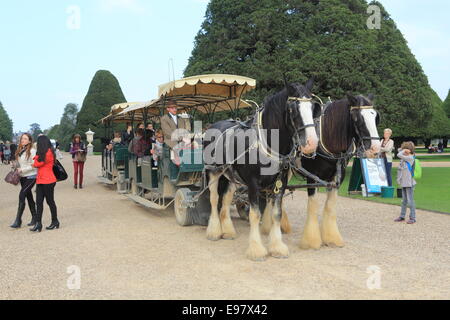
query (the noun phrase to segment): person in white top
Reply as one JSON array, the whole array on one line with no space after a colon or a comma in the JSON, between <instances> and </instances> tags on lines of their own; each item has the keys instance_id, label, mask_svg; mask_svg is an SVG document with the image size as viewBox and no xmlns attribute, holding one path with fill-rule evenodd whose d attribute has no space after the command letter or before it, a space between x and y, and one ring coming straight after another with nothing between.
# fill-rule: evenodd
<instances>
[{"instance_id":1,"label":"person in white top","mask_svg":"<svg viewBox=\"0 0 450 320\"><path fill-rule=\"evenodd\" d=\"M392 188L392 168L393 158L394 142L391 138L392 134L392 130L388 128L384 130L384 137L382 141L381 139L381 155L384 160L385 165L386 169L386 173L388 181L388 185Z\"/></svg>"},{"instance_id":2,"label":"person in white top","mask_svg":"<svg viewBox=\"0 0 450 320\"><path fill-rule=\"evenodd\" d=\"M27 200L32 217L32 221L27 226L34 226L36 218L36 205L33 196L32 189L36 183L37 169L32 166L36 154L36 150L33 146L32 136L25 132L21 137L19 146L16 153L16 160L13 165L13 168L17 169L20 174L21 178L20 180L21 188L19 195L19 202L17 214L15 221L11 226L11 228L17 229L21 227L22 223L22 216L26 206L25 200Z\"/></svg>"}]
</instances>

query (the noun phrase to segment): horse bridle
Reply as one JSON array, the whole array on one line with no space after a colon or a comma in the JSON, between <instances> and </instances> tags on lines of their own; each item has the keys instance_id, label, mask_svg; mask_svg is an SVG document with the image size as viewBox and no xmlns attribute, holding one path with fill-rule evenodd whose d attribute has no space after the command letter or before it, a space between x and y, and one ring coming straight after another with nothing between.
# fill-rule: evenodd
<instances>
[{"instance_id":1,"label":"horse bridle","mask_svg":"<svg viewBox=\"0 0 450 320\"><path fill-rule=\"evenodd\" d=\"M298 128L295 125L292 118L292 108L289 108L289 112L290 116L291 124L295 130L296 144L294 147L296 150L301 145L300 140L300 136L299 131L312 127L316 128L316 120L313 114L313 123L304 125ZM290 97L289 96L288 101L295 101L299 103L304 102L310 102L314 100L313 98L306 98ZM321 115L323 112L323 107L324 105L322 100L317 96L313 94L311 94L311 96L316 98L320 101L319 102L321 109ZM308 157L315 157L316 152L313 155Z\"/></svg>"},{"instance_id":2,"label":"horse bridle","mask_svg":"<svg viewBox=\"0 0 450 320\"><path fill-rule=\"evenodd\" d=\"M363 150L366 151L366 149L364 145L364 141L367 140L371 141L374 140L379 141L380 139L379 137L375 137L365 136L361 135L361 134L355 122L355 126L354 126L356 133L358 137ZM350 111L359 110L372 110L376 111L374 107L375 106L355 106L350 108Z\"/></svg>"},{"instance_id":3,"label":"horse bridle","mask_svg":"<svg viewBox=\"0 0 450 320\"><path fill-rule=\"evenodd\" d=\"M286 156L277 155L279 159L287 158L291 158L292 156L296 154L299 147L301 145L300 140L300 132L306 129L311 127L315 127L315 123L309 124L304 125L300 127L296 127L293 118L292 111L293 107L288 107L289 113L288 112L289 119L294 130L294 134L293 139L294 144L292 149L290 153ZM275 156L270 152L269 152L260 139L262 139L262 136L260 132L262 128L262 116L264 107L262 108L258 108L256 114L256 124L259 140L258 144L263 151L269 158L273 158ZM302 102L310 102L314 100L313 98L288 97L287 101L294 101L299 103ZM313 97L317 97L321 102L321 106L323 109L323 104L320 98L312 94Z\"/></svg>"}]
</instances>

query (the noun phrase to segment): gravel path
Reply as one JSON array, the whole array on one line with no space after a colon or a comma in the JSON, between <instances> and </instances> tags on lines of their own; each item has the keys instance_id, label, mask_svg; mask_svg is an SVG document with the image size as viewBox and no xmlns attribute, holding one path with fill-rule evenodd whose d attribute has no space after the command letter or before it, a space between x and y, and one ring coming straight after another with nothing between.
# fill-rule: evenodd
<instances>
[{"instance_id":1,"label":"gravel path","mask_svg":"<svg viewBox=\"0 0 450 320\"><path fill-rule=\"evenodd\" d=\"M99 172L100 161L97 156L88 159L85 189L74 191L70 182L58 184L56 194L62 228L57 231L44 231L40 234L31 234L25 227L17 231L9 229L16 212L18 189L0 181L0 299L409 299L450 299L450 255L449 246L450 216L418 210L418 223L412 226L392 223L398 213L399 207L341 198L338 207L340 228L347 245L341 249L326 248L316 251L304 251L299 248L300 228L305 224L306 194L298 191L293 201L289 196L286 202L295 233L283 237L291 250L291 257L285 260L269 259L262 263L248 261L245 257L249 228L246 222L236 219L235 224L240 237L233 241L210 242L206 240L204 227L178 227L172 211L160 212L144 209L105 186L98 184L95 179ZM68 290L67 282L70 276L66 269L73 264L81 270L81 289ZM369 276L366 269L372 267L381 271L381 289L369 290L366 283ZM4 178L9 168L0 165L0 177ZM46 207L44 214L44 225L49 225L49 213ZM71 164L66 154L63 164L72 172ZM25 215L27 223L30 216L28 210Z\"/></svg>"}]
</instances>

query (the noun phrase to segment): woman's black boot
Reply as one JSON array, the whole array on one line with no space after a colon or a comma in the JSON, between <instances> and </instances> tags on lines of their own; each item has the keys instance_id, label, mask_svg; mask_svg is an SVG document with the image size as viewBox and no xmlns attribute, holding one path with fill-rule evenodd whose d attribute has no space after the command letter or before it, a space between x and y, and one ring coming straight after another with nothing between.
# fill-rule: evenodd
<instances>
[{"instance_id":1,"label":"woman's black boot","mask_svg":"<svg viewBox=\"0 0 450 320\"><path fill-rule=\"evenodd\" d=\"M31 232L41 232L42 230L42 214L38 214L37 212L36 217L36 225L35 223L34 228L30 229Z\"/></svg>"},{"instance_id":2,"label":"woman's black boot","mask_svg":"<svg viewBox=\"0 0 450 320\"><path fill-rule=\"evenodd\" d=\"M59 221L57 220L53 222L52 221L51 225L46 228L48 230L50 230L59 229L60 225Z\"/></svg>"},{"instance_id":3,"label":"woman's black boot","mask_svg":"<svg viewBox=\"0 0 450 320\"><path fill-rule=\"evenodd\" d=\"M60 225L60 224L57 217L57 212L56 207L53 211L52 209L51 212L52 222L50 226L45 229L50 230L59 229Z\"/></svg>"},{"instance_id":4,"label":"woman's black boot","mask_svg":"<svg viewBox=\"0 0 450 320\"><path fill-rule=\"evenodd\" d=\"M42 223L40 222L36 222L35 226L33 226L35 227L29 230L32 232L41 232L42 230Z\"/></svg>"},{"instance_id":5,"label":"woman's black boot","mask_svg":"<svg viewBox=\"0 0 450 320\"><path fill-rule=\"evenodd\" d=\"M32 217L31 222L26 226L32 227L30 226L35 226L36 222L36 207L34 206L32 207L30 207L30 209Z\"/></svg>"},{"instance_id":6,"label":"woman's black boot","mask_svg":"<svg viewBox=\"0 0 450 320\"><path fill-rule=\"evenodd\" d=\"M22 222L22 217L26 204L24 203L19 203L19 205L15 222L10 226L10 227L14 229L18 229L21 228Z\"/></svg>"}]
</instances>

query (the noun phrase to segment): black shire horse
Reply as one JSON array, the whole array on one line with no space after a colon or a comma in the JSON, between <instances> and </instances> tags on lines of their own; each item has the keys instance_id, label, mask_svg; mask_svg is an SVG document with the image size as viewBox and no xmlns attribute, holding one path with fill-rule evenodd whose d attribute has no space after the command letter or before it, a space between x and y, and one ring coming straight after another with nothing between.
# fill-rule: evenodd
<instances>
[{"instance_id":1,"label":"black shire horse","mask_svg":"<svg viewBox=\"0 0 450 320\"><path fill-rule=\"evenodd\" d=\"M258 110L255 117L244 124L233 121L221 121L213 124L207 132L204 142L204 154L212 154L210 159L205 158L206 177L210 191L211 213L207 230L207 236L208 240L233 239L237 235L230 216L230 208L236 188L236 184L242 184L248 187L250 207L249 219L251 226L249 245L247 256L250 260L259 261L264 260L269 253L261 241L260 226L261 213L259 207L260 191L267 191L273 195L267 208L275 208L270 214L273 218L273 224L270 236L270 244L269 251L272 256L281 258L289 255L288 247L283 243L280 230L281 208L281 201L287 184L289 167L286 162L300 152L304 154L311 154L316 151L318 139L314 124L314 119L320 116L321 106L313 101L311 91L314 81L310 79L306 85L286 83L286 88L265 100L263 109Z\"/></svg>"},{"instance_id":2,"label":"black shire horse","mask_svg":"<svg viewBox=\"0 0 450 320\"><path fill-rule=\"evenodd\" d=\"M355 151L359 149L366 157L371 157L380 152L381 145L377 129L379 121L379 116L373 105L374 97L371 93L368 97L360 96L355 97L350 95L345 99L333 102L326 107L320 123L319 144L315 158L301 157L301 163L304 168L324 181L331 182L335 181L339 185L344 181L346 168ZM328 189L326 202L324 207L321 230L319 226L318 215L319 206L316 194L316 189L308 189L308 196L307 219L300 245L301 249L319 249L323 243L328 246L344 247L344 242L337 226L336 203L338 189ZM307 179L307 183L316 183L311 179Z\"/></svg>"}]
</instances>

